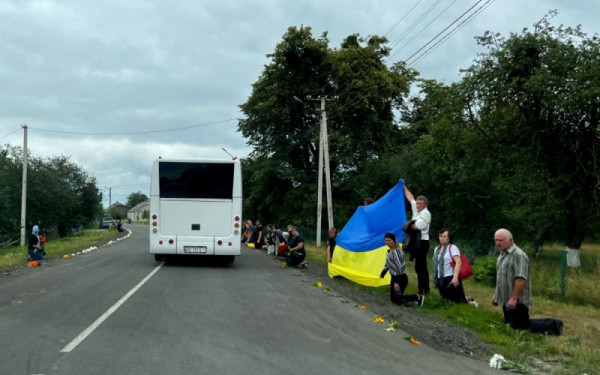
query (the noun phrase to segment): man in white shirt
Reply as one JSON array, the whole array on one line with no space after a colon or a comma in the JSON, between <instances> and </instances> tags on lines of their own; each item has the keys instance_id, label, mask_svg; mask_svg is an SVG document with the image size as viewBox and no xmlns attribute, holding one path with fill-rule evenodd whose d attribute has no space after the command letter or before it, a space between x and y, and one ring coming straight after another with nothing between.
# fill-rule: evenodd
<instances>
[{"instance_id":1,"label":"man in white shirt","mask_svg":"<svg viewBox=\"0 0 600 375\"><path fill-rule=\"evenodd\" d=\"M406 199L410 202L412 211L412 218L415 222L412 226L413 229L421 231L421 236L420 247L415 256L415 271L417 274L419 294L428 294L430 290L429 281L429 274L427 264L427 256L429 249L429 229L431 221L431 214L428 209L428 201L426 197L422 195L420 195L415 199L413 195L404 184L404 188Z\"/></svg>"}]
</instances>

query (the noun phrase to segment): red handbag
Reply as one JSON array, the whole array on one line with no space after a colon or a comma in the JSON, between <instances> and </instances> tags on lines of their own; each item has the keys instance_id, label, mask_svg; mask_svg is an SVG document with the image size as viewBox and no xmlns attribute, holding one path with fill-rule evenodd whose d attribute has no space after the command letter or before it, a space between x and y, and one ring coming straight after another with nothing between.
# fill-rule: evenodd
<instances>
[{"instance_id":1,"label":"red handbag","mask_svg":"<svg viewBox=\"0 0 600 375\"><path fill-rule=\"evenodd\" d=\"M468 259L467 255L463 253L459 250L461 263L461 268L458 277L460 281L463 281L467 279L474 274L472 268ZM452 245L450 244L448 247L448 251L450 255L451 259L450 265L451 265L454 270L456 263L453 258L451 252L450 254L450 249Z\"/></svg>"}]
</instances>

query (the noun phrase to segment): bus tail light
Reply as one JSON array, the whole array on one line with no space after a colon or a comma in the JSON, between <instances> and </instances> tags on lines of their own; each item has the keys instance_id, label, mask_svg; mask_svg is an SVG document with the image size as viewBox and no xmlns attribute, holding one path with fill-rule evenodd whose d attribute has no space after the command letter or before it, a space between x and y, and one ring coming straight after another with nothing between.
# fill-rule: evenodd
<instances>
[{"instance_id":1,"label":"bus tail light","mask_svg":"<svg viewBox=\"0 0 600 375\"><path fill-rule=\"evenodd\" d=\"M153 214L152 217L153 220L156 220L157 219L157 215L155 214Z\"/></svg>"},{"instance_id":2,"label":"bus tail light","mask_svg":"<svg viewBox=\"0 0 600 375\"><path fill-rule=\"evenodd\" d=\"M169 244L173 244L174 240L173 242L173 239L169 239Z\"/></svg>"},{"instance_id":3,"label":"bus tail light","mask_svg":"<svg viewBox=\"0 0 600 375\"><path fill-rule=\"evenodd\" d=\"M222 245L222 240L218 240L217 243L218 245Z\"/></svg>"},{"instance_id":4,"label":"bus tail light","mask_svg":"<svg viewBox=\"0 0 600 375\"><path fill-rule=\"evenodd\" d=\"M159 245L162 245L163 243L163 242L161 239L159 242Z\"/></svg>"},{"instance_id":5,"label":"bus tail light","mask_svg":"<svg viewBox=\"0 0 600 375\"><path fill-rule=\"evenodd\" d=\"M240 219L240 217L239 216L235 216L235 221L239 221Z\"/></svg>"},{"instance_id":6,"label":"bus tail light","mask_svg":"<svg viewBox=\"0 0 600 375\"><path fill-rule=\"evenodd\" d=\"M157 226L157 222L155 221L154 220L152 224L155 228Z\"/></svg>"},{"instance_id":7,"label":"bus tail light","mask_svg":"<svg viewBox=\"0 0 600 375\"><path fill-rule=\"evenodd\" d=\"M239 223L235 223L234 226L235 228L239 228L240 224Z\"/></svg>"},{"instance_id":8,"label":"bus tail light","mask_svg":"<svg viewBox=\"0 0 600 375\"><path fill-rule=\"evenodd\" d=\"M229 242L228 245L231 246L232 246L232 242Z\"/></svg>"}]
</instances>

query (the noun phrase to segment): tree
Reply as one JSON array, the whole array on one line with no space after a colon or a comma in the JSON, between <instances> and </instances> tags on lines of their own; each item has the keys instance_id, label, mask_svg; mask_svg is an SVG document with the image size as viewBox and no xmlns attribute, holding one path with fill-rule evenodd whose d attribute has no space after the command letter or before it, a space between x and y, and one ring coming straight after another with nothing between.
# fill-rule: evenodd
<instances>
[{"instance_id":1,"label":"tree","mask_svg":"<svg viewBox=\"0 0 600 375\"><path fill-rule=\"evenodd\" d=\"M427 129L418 139L418 165L431 176L440 204L446 211L445 219L475 237L490 236L480 224L472 222L474 217L489 227L505 226L514 228L513 232L538 244L561 237L569 248L578 250L591 223L597 223L600 187L600 170L597 162L600 158L600 134L598 110L600 103L600 43L597 36L589 38L578 28L553 27L545 16L532 31L527 29L506 39L489 32L478 38L478 43L487 48L465 72L465 76L459 83L449 86L428 82L422 84L424 97L413 99L414 108L406 118L413 133Z\"/></svg>"},{"instance_id":2,"label":"tree","mask_svg":"<svg viewBox=\"0 0 600 375\"><path fill-rule=\"evenodd\" d=\"M398 109L409 91L410 83L417 74L400 63L388 68L383 59L389 54L385 38L374 36L368 38L352 35L346 38L339 49L329 49L326 32L315 40L309 27L290 27L272 54L268 55L271 60L253 87L252 94L240 108L246 117L239 122L238 129L254 149L245 166L244 175L246 196L254 197L254 189L260 188L262 193L277 191L285 199L278 198L278 216L305 225L313 225L315 205L306 203L315 201L317 176L320 116L312 102L306 100L307 95L339 95L339 99L328 103L328 127L330 146L330 164L334 189L334 208L339 203L344 204L347 197L353 195L352 179L366 171L368 163L395 149L399 132L393 120L393 110ZM266 208L262 212L257 205L250 205L245 212L260 214L269 212ZM249 167L260 167L250 171L264 174L266 178L260 179L248 175ZM272 181L269 187L263 181ZM349 216L336 221L344 222Z\"/></svg>"},{"instance_id":3,"label":"tree","mask_svg":"<svg viewBox=\"0 0 600 375\"><path fill-rule=\"evenodd\" d=\"M126 205L128 209L130 209L139 204L148 201L149 199L145 194L140 191L132 193L128 196Z\"/></svg>"}]
</instances>

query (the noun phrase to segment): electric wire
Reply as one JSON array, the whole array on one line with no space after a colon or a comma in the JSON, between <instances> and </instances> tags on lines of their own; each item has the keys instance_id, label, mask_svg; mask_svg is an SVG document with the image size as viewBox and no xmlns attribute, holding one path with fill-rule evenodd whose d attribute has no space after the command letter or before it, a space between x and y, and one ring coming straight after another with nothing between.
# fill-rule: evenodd
<instances>
[{"instance_id":1,"label":"electric wire","mask_svg":"<svg viewBox=\"0 0 600 375\"><path fill-rule=\"evenodd\" d=\"M335 109L330 113L327 114L333 117L333 116L347 110L357 104L362 100L367 100L364 96L359 93L356 93L357 97L356 97L345 104L340 108ZM453 25L484 0L479 0L465 12L464 12L449 25L443 30L422 47L417 50L417 53L421 51L428 45L437 38L445 31L446 31ZM469 15L470 16L458 25L463 26L469 21L482 12L485 7L489 6L492 0L487 0L489 1L483 4L476 10ZM460 28L457 26L441 38L445 40L454 33ZM433 51L433 46L426 51ZM442 42L438 41L436 44L439 46ZM426 56L423 54L418 56L420 58ZM369 87L371 88L375 86L375 82ZM412 63L406 65L410 67L413 65ZM408 63L408 59L404 61ZM411 57L415 55L414 52Z\"/></svg>"},{"instance_id":2,"label":"electric wire","mask_svg":"<svg viewBox=\"0 0 600 375\"><path fill-rule=\"evenodd\" d=\"M408 66L413 66L420 61L425 57L436 49L448 39L452 37L456 32L467 24L473 19L487 8L495 0L488 0L483 4L479 8L460 23L456 26L447 34L442 38L435 43L435 44L425 51L411 62Z\"/></svg>"},{"instance_id":3,"label":"electric wire","mask_svg":"<svg viewBox=\"0 0 600 375\"><path fill-rule=\"evenodd\" d=\"M475 7L484 0L478 0L474 5L464 12L450 24L435 36L423 46L406 59L404 61L408 63L413 57L419 53L435 40L442 34L445 32L453 25L457 22L468 13Z\"/></svg>"},{"instance_id":4,"label":"electric wire","mask_svg":"<svg viewBox=\"0 0 600 375\"><path fill-rule=\"evenodd\" d=\"M400 41L413 30L423 19L427 17L431 12L442 0L436 0L436 2L422 14L418 17L416 21L404 31L401 34L390 46L391 48L395 42L400 38ZM351 87L349 84L354 81L362 75L364 76L364 73L358 71L356 74L349 78L341 84L332 92L328 94L329 96L334 95L340 96L347 92ZM405 16L401 18L401 20L410 14L421 2L420 0L415 6L409 10ZM388 61L389 57L380 60L384 64ZM327 85L324 85L319 91L323 90ZM353 62L349 65L351 66L355 63ZM341 74L336 77L340 78ZM386 33L384 36L388 34Z\"/></svg>"},{"instance_id":5,"label":"electric wire","mask_svg":"<svg viewBox=\"0 0 600 375\"><path fill-rule=\"evenodd\" d=\"M412 38L401 47L397 49L389 56L388 55L388 60L390 59L399 52L401 51L420 35L435 21L449 9L457 0L454 0L433 19Z\"/></svg>"},{"instance_id":6,"label":"electric wire","mask_svg":"<svg viewBox=\"0 0 600 375\"><path fill-rule=\"evenodd\" d=\"M229 122L237 118L230 118L228 119L205 123L183 127L178 128L164 129L150 130L146 131L128 132L75 132L71 131L51 130L32 127L28 127L30 129L42 132L78 135L135 135L157 133L179 131L200 127L212 125Z\"/></svg>"},{"instance_id":7,"label":"electric wire","mask_svg":"<svg viewBox=\"0 0 600 375\"><path fill-rule=\"evenodd\" d=\"M19 128L15 130L11 132L10 132L7 134L1 137L0 138L1 139L5 138L22 129L23 128Z\"/></svg>"}]
</instances>

